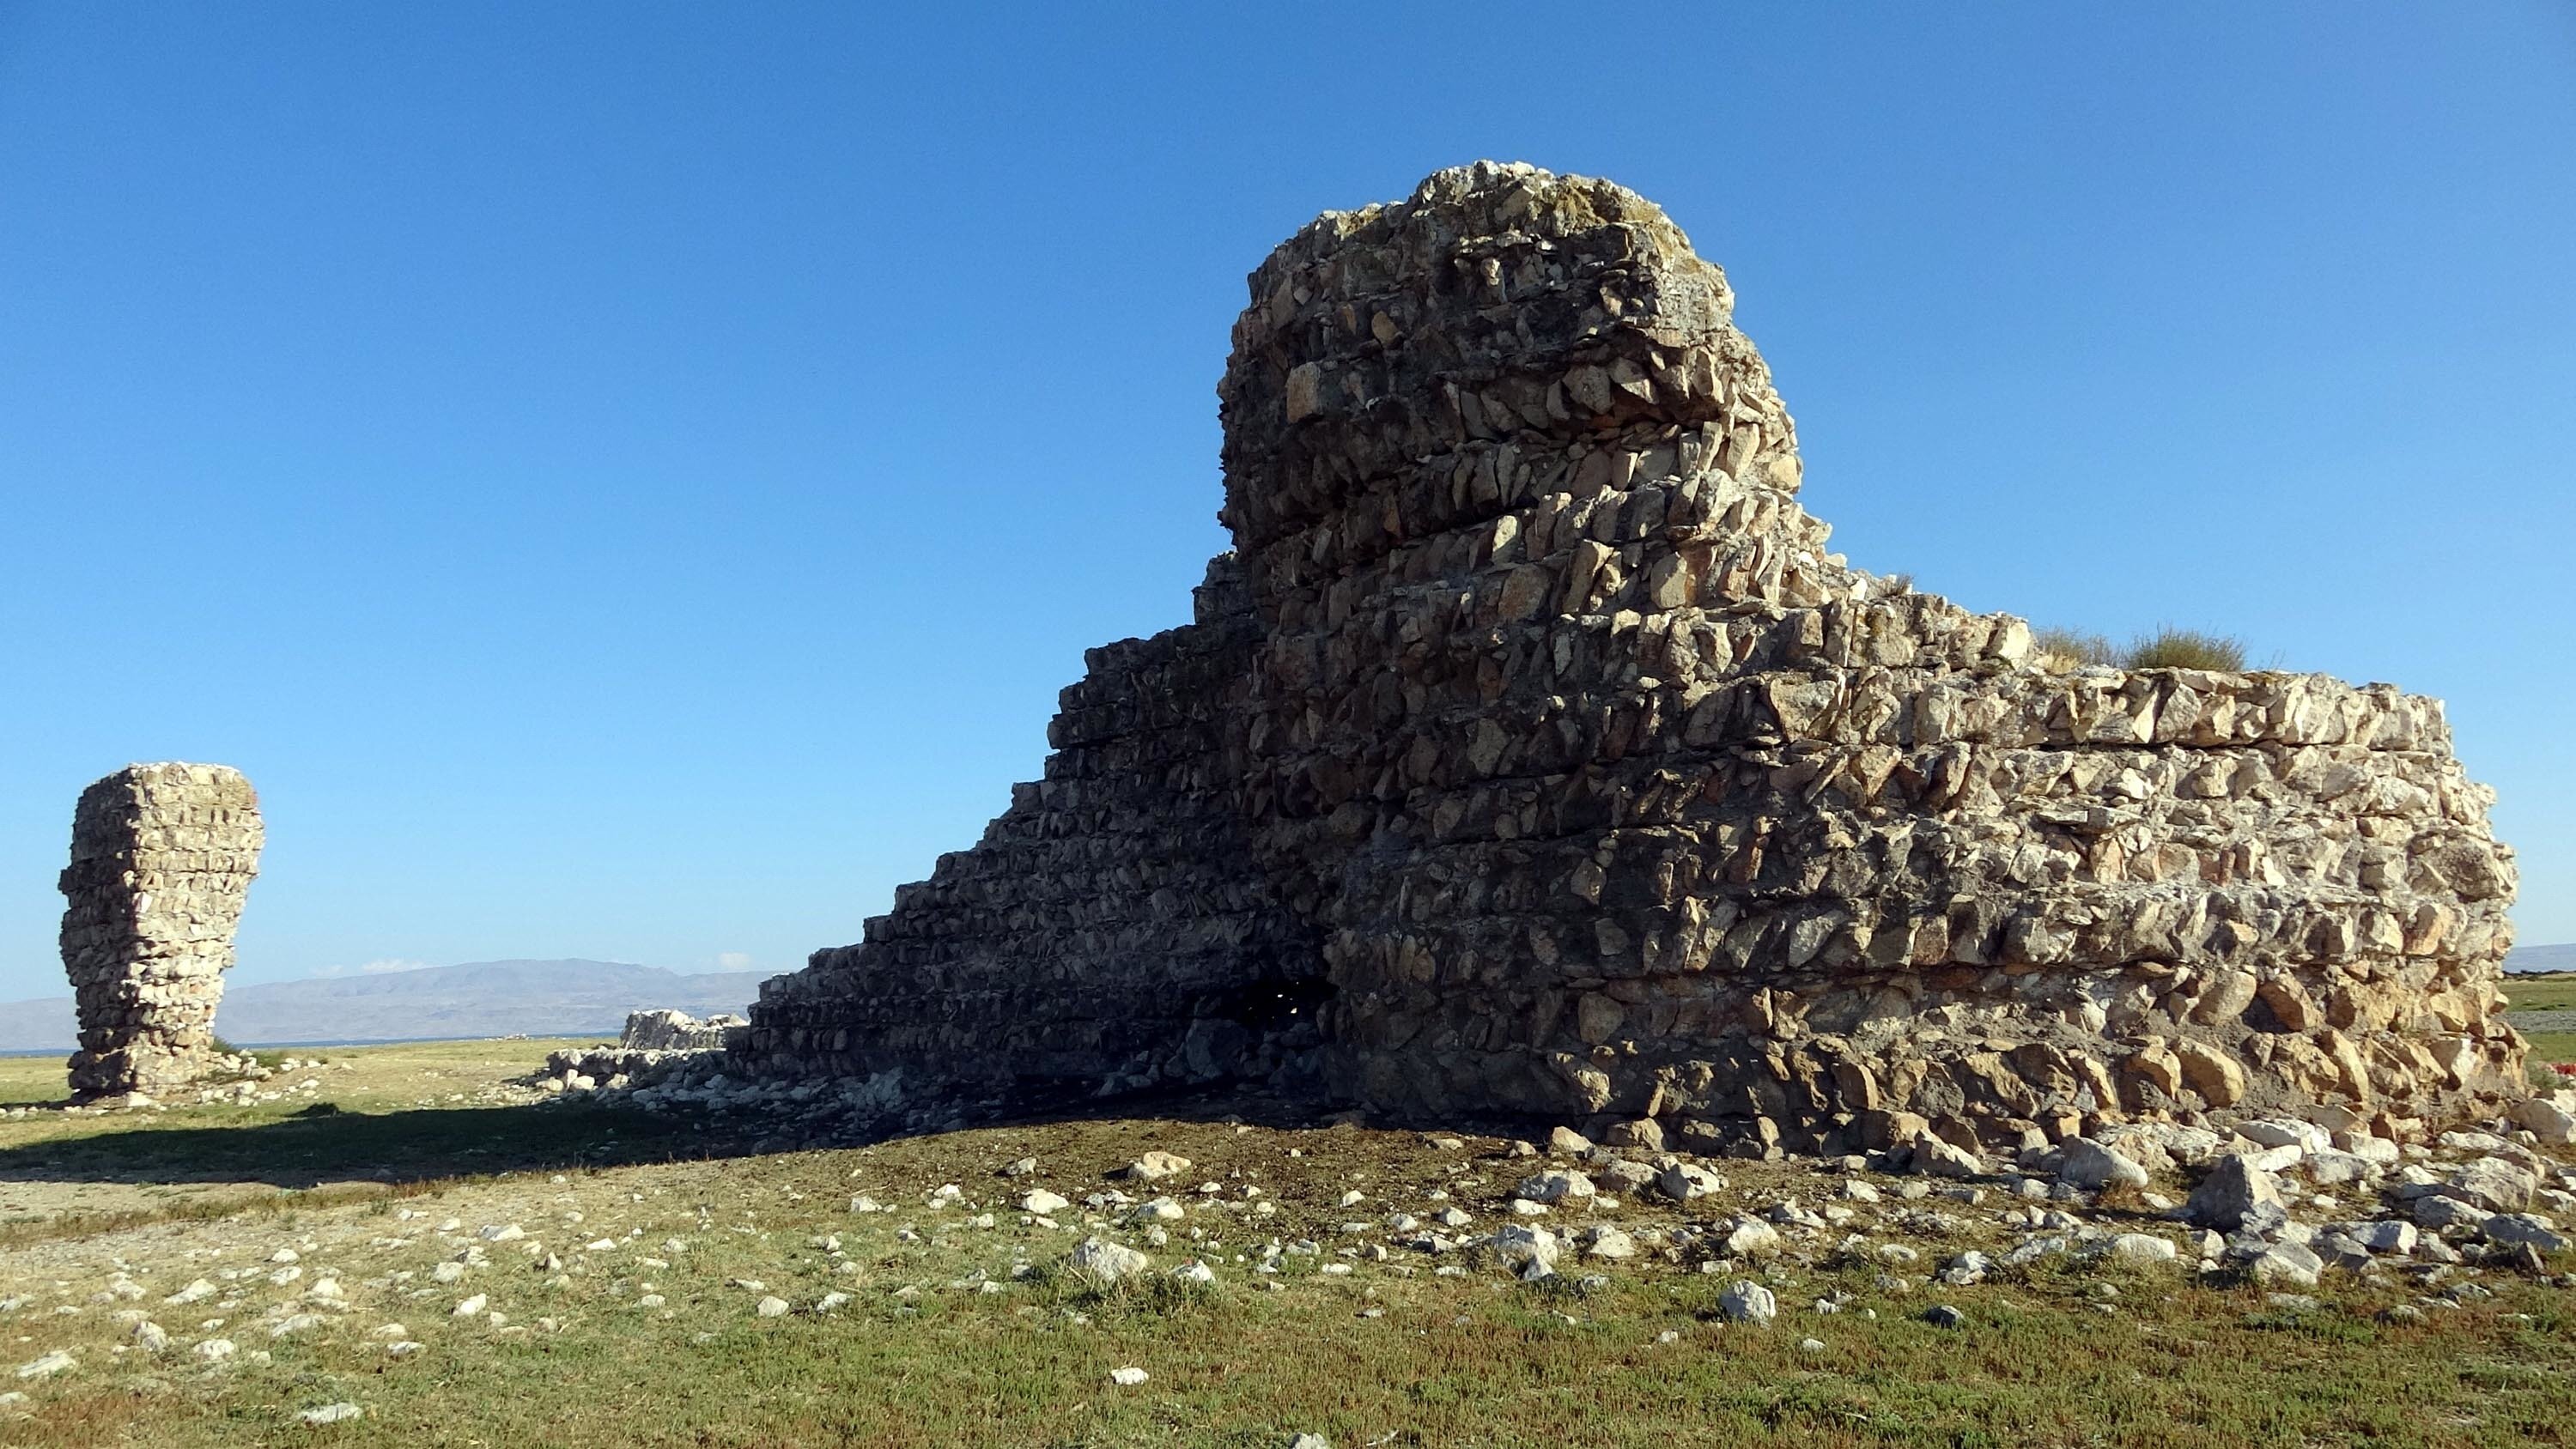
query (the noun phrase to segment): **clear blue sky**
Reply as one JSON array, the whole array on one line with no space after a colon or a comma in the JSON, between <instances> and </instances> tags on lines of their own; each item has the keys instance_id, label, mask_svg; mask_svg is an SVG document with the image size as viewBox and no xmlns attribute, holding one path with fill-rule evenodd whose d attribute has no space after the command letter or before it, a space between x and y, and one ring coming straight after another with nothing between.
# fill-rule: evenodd
<instances>
[{"instance_id":1,"label":"clear blue sky","mask_svg":"<svg viewBox=\"0 0 2576 1449\"><path fill-rule=\"evenodd\" d=\"M1724 267L1801 427L1812 507L1855 561L1984 608L2121 635L2165 621L2240 633L2263 659L2439 694L2524 866L2523 940L2576 940L2576 700L2568 479L2576 438L2576 7L2558 3L2119 6L2053 3L1749 8L947 6L0 4L0 998L58 993L55 880L79 786L131 759L233 762L261 788L271 841L240 939L240 980L416 961L567 955L782 970L843 941L1038 772L1046 720L1087 645L1176 625L1219 532L1214 392L1247 271L1315 211L1398 197L1436 167L1486 156L1617 178L1661 202Z\"/></svg>"}]
</instances>

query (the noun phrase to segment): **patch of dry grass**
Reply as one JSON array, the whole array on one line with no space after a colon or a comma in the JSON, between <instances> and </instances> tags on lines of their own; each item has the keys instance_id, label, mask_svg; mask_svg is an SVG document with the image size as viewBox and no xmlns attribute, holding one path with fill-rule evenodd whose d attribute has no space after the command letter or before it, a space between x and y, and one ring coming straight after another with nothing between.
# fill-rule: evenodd
<instances>
[{"instance_id":1,"label":"patch of dry grass","mask_svg":"<svg viewBox=\"0 0 2576 1449\"><path fill-rule=\"evenodd\" d=\"M2034 657L2042 666L2057 672L2068 672L2088 667L2107 667L2134 670L2180 668L2235 672L2246 669L2246 649L2241 640L2215 633L2165 626L2137 637L2124 646L2114 644L2106 635L2061 627L2051 627L2034 630Z\"/></svg>"},{"instance_id":2,"label":"patch of dry grass","mask_svg":"<svg viewBox=\"0 0 2576 1449\"><path fill-rule=\"evenodd\" d=\"M2246 668L2246 648L2240 639L2214 633L2164 626L2131 642L2120 658L2121 667L2134 670L2172 668L2235 672Z\"/></svg>"}]
</instances>

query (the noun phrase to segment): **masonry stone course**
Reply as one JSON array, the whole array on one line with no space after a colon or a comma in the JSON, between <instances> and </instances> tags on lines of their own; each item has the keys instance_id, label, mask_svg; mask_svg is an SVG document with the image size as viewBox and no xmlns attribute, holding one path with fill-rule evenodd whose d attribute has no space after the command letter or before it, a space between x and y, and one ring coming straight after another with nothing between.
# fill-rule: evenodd
<instances>
[{"instance_id":1,"label":"masonry stone course","mask_svg":"<svg viewBox=\"0 0 2576 1449\"><path fill-rule=\"evenodd\" d=\"M868 1078L895 1098L993 1101L1244 1078L1407 1115L1514 1114L1596 1124L1644 1121L1695 1150L1842 1152L1938 1134L1963 1144L2065 1139L2103 1121L2271 1111L2344 1113L2393 1133L2520 1090L2522 1045L2498 1013L2514 862L2487 829L2492 794L2462 773L2439 701L2302 673L2072 668L2037 653L2024 620L1972 612L1848 564L1802 507L1797 430L1757 349L1733 325L1728 281L1652 203L1608 182L1483 162L1434 174L1405 202L1319 217L1255 270L1219 393L1228 553L1213 563L1189 626L1093 651L1049 733L1055 754L973 849L947 856L853 944L765 987L738 1055L756 1069Z\"/></svg>"}]
</instances>

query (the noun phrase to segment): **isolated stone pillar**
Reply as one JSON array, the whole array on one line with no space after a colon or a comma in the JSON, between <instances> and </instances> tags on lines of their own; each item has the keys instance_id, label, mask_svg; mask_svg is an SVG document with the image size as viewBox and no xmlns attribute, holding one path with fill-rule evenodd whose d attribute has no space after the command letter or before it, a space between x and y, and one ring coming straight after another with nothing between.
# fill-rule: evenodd
<instances>
[{"instance_id":1,"label":"isolated stone pillar","mask_svg":"<svg viewBox=\"0 0 2576 1449\"><path fill-rule=\"evenodd\" d=\"M68 1063L73 1095L84 1099L140 1091L156 1094L203 1076L214 1063L213 1024L236 929L264 837L255 791L240 771L217 765L160 763L129 766L85 788L76 806L70 864L59 879L67 904L59 942L76 999L80 1046Z\"/></svg>"}]
</instances>

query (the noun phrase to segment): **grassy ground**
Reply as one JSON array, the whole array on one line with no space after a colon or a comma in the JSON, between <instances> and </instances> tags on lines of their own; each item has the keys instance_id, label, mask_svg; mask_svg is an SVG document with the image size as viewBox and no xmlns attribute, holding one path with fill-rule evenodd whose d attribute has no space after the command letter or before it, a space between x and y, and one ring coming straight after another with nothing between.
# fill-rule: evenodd
<instances>
[{"instance_id":1,"label":"grassy ground","mask_svg":"<svg viewBox=\"0 0 2576 1449\"><path fill-rule=\"evenodd\" d=\"M202 1216L275 1201L288 1192L317 1200L377 1197L399 1184L500 1169L698 1156L702 1124L651 1118L606 1126L527 1110L538 1096L510 1083L563 1041L520 1040L423 1043L399 1047L282 1055L301 1064L264 1084L279 1100L161 1112L69 1116L48 1112L0 1123L0 1245L173 1214ZM65 1088L58 1058L0 1058L0 1108L60 1101Z\"/></svg>"},{"instance_id":2,"label":"grassy ground","mask_svg":"<svg viewBox=\"0 0 2576 1449\"><path fill-rule=\"evenodd\" d=\"M1463 1207L1488 1231L1529 1163L1486 1138L1443 1151L1413 1132L1225 1123L1215 1113L995 1127L848 1150L759 1153L726 1125L587 1105L531 1106L496 1080L534 1064L549 1044L518 1041L339 1052L300 1100L145 1116L34 1115L0 1123L0 1189L189 1169L231 1195L97 1215L29 1213L1 1255L0 1385L29 1399L0 1413L0 1442L66 1445L1159 1445L1283 1446L1301 1431L1336 1445L2556 1445L2576 1438L2576 1295L2502 1275L2413 1325L2376 1317L2423 1291L2401 1277L2330 1275L2309 1312L2172 1268L2110 1268L2050 1259L1970 1287L1927 1287L1921 1275L1954 1250L2009 1243L2007 1194L1901 1202L1890 1178L1883 1207L1840 1198L1847 1173L1803 1164L1721 1164L1734 1186L1714 1202L1559 1211L1545 1225L1702 1223L1789 1199L1856 1210L1850 1230L1924 1251L1901 1288L1834 1252L1842 1227L1743 1273L1771 1282L1782 1314L1768 1329L1723 1324L1715 1300L1734 1277L1659 1258L1577 1265L1543 1287L1456 1255L1376 1254L1387 1214ZM1187 1174L1156 1186L1185 1204L1155 1267L1198 1256L1217 1274L1213 1287L1097 1295L1056 1267L1086 1232L1144 1244L1118 1213L1080 1207L1118 1165L1153 1147L1193 1159ZM133 1349L118 1313L146 1313L174 1339L159 1356ZM1033 1184L1077 1200L1051 1227L1013 1206ZM55 1377L18 1381L13 1369L59 1347L78 1365ZM1271 1240L1317 1244L1265 1276L1254 1265ZM299 1412L343 1401L364 1417L310 1428ZM216 1336L239 1345L229 1363L204 1364L189 1346ZM1938 1329L1917 1316L1936 1301L1965 1310L1964 1328ZM2171 1231L2144 1213L2090 1212L2097 1222ZM162 1300L201 1276L216 1293L184 1307ZM378 1331L395 1326L421 1349L395 1358ZM764 1320L753 1305L774 1293L797 1311ZM1034 1177L995 1175L1022 1156L1038 1159ZM304 1311L318 1321L276 1337L270 1327ZM480 1252L452 1283L432 1270ZM858 1192L895 1210L852 1214Z\"/></svg>"},{"instance_id":3,"label":"grassy ground","mask_svg":"<svg viewBox=\"0 0 2576 1449\"><path fill-rule=\"evenodd\" d=\"M2510 1004L2506 1017L2521 1030L2530 1044L2535 1079L2563 1085L2576 1085L2576 1079L2543 1075L2550 1063L2576 1063L2576 973L2554 973L2547 975L2525 975L2506 978L2506 991Z\"/></svg>"},{"instance_id":4,"label":"grassy ground","mask_svg":"<svg viewBox=\"0 0 2576 1449\"><path fill-rule=\"evenodd\" d=\"M2506 977L2505 987L2512 1011L2561 1010L2576 1009L2576 973L2549 973Z\"/></svg>"}]
</instances>

